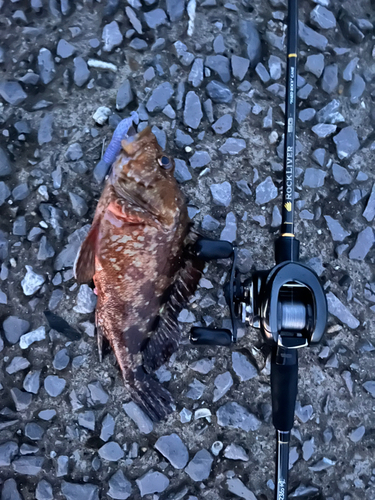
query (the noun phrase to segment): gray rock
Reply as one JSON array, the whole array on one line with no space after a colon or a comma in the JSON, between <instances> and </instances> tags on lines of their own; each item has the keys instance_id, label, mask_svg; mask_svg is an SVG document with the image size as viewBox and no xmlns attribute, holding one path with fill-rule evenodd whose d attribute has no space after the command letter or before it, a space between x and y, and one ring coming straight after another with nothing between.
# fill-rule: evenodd
<instances>
[{"instance_id":1,"label":"gray rock","mask_svg":"<svg viewBox=\"0 0 375 500\"><path fill-rule=\"evenodd\" d=\"M311 418L313 414L313 409L312 405L306 405L302 407L299 401L297 401L296 404L295 411L296 415L301 422L303 423L307 423Z\"/></svg>"},{"instance_id":2,"label":"gray rock","mask_svg":"<svg viewBox=\"0 0 375 500\"><path fill-rule=\"evenodd\" d=\"M229 492L230 492L239 497L244 499L245 500L256 500L256 498L252 491L247 488L240 479L236 478L231 478L226 481L226 482Z\"/></svg>"},{"instance_id":3,"label":"gray rock","mask_svg":"<svg viewBox=\"0 0 375 500\"><path fill-rule=\"evenodd\" d=\"M263 120L263 124L262 128L265 129L271 129L273 126L273 109L274 108L270 107L266 115Z\"/></svg>"},{"instance_id":4,"label":"gray rock","mask_svg":"<svg viewBox=\"0 0 375 500\"><path fill-rule=\"evenodd\" d=\"M220 82L213 80L207 85L206 90L207 93L214 103L228 103L232 102L233 96L232 92L227 86Z\"/></svg>"},{"instance_id":5,"label":"gray rock","mask_svg":"<svg viewBox=\"0 0 375 500\"><path fill-rule=\"evenodd\" d=\"M190 477L193 481L200 482L206 480L210 476L213 459L210 453L207 450L203 449L198 451L193 458L189 463L185 470L185 471Z\"/></svg>"},{"instance_id":6,"label":"gray rock","mask_svg":"<svg viewBox=\"0 0 375 500\"><path fill-rule=\"evenodd\" d=\"M204 77L203 69L204 67L204 62L202 58L196 58L192 66L191 70L189 74L188 81L196 88L200 86L203 81Z\"/></svg>"},{"instance_id":7,"label":"gray rock","mask_svg":"<svg viewBox=\"0 0 375 500\"><path fill-rule=\"evenodd\" d=\"M241 192L247 196L250 196L252 193L248 183L245 179L241 179L240 181L236 181L237 188L238 187L241 191Z\"/></svg>"},{"instance_id":8,"label":"gray rock","mask_svg":"<svg viewBox=\"0 0 375 500\"><path fill-rule=\"evenodd\" d=\"M333 13L324 7L325 6L318 5L311 11L310 16L311 23L318 28L326 29L330 29L336 27L336 19Z\"/></svg>"},{"instance_id":9,"label":"gray rock","mask_svg":"<svg viewBox=\"0 0 375 500\"><path fill-rule=\"evenodd\" d=\"M159 438L155 444L155 448L168 460L175 469L183 469L186 465L188 463L189 457L188 449L177 434L173 433L171 435L163 436Z\"/></svg>"},{"instance_id":10,"label":"gray rock","mask_svg":"<svg viewBox=\"0 0 375 500\"><path fill-rule=\"evenodd\" d=\"M59 371L64 369L68 366L70 359L68 352L66 348L63 348L57 352L53 360L53 367L57 370Z\"/></svg>"},{"instance_id":11,"label":"gray rock","mask_svg":"<svg viewBox=\"0 0 375 500\"><path fill-rule=\"evenodd\" d=\"M240 429L241 429L247 432L252 431L258 430L261 424L261 423L253 414L249 413L247 409L237 403L233 402L229 402L219 408L216 414L217 416L217 422L219 426Z\"/></svg>"},{"instance_id":12,"label":"gray rock","mask_svg":"<svg viewBox=\"0 0 375 500\"><path fill-rule=\"evenodd\" d=\"M24 278L21 282L21 287L22 285L23 292L26 296L30 296L37 292L41 287L45 281L44 277L35 273L34 272L31 266L25 266L27 271L27 272Z\"/></svg>"},{"instance_id":13,"label":"gray rock","mask_svg":"<svg viewBox=\"0 0 375 500\"><path fill-rule=\"evenodd\" d=\"M331 233L333 241L342 241L348 236L350 236L351 232L344 229L338 221L334 219L330 216L324 216L328 226L328 228Z\"/></svg>"},{"instance_id":14,"label":"gray rock","mask_svg":"<svg viewBox=\"0 0 375 500\"><path fill-rule=\"evenodd\" d=\"M230 130L232 127L233 119L231 115L230 114L226 114L222 116L221 116L212 126L216 134L223 134Z\"/></svg>"},{"instance_id":15,"label":"gray rock","mask_svg":"<svg viewBox=\"0 0 375 500\"><path fill-rule=\"evenodd\" d=\"M149 112L160 111L167 105L174 92L172 87L169 82L164 82L157 87L152 93L148 101L147 102L146 107Z\"/></svg>"},{"instance_id":16,"label":"gray rock","mask_svg":"<svg viewBox=\"0 0 375 500\"><path fill-rule=\"evenodd\" d=\"M363 386L368 393L374 398L375 398L375 381L368 381L364 383Z\"/></svg>"},{"instance_id":17,"label":"gray rock","mask_svg":"<svg viewBox=\"0 0 375 500\"><path fill-rule=\"evenodd\" d=\"M255 69L256 72L263 83L267 83L270 81L271 77L266 68L262 63L258 63Z\"/></svg>"},{"instance_id":18,"label":"gray rock","mask_svg":"<svg viewBox=\"0 0 375 500\"><path fill-rule=\"evenodd\" d=\"M178 182L182 183L188 181L192 179L192 176L187 166L185 161L180 159L175 159L175 168L174 175Z\"/></svg>"},{"instance_id":19,"label":"gray rock","mask_svg":"<svg viewBox=\"0 0 375 500\"><path fill-rule=\"evenodd\" d=\"M356 319L345 305L331 292L326 295L328 306L328 311L333 315L339 319L342 323L346 324L349 328L354 329L358 328L360 322Z\"/></svg>"},{"instance_id":20,"label":"gray rock","mask_svg":"<svg viewBox=\"0 0 375 500\"><path fill-rule=\"evenodd\" d=\"M360 75L356 74L351 85L349 90L350 96L350 100L352 104L356 104L359 102L360 98L365 90L366 86L366 84L362 77Z\"/></svg>"},{"instance_id":21,"label":"gray rock","mask_svg":"<svg viewBox=\"0 0 375 500\"><path fill-rule=\"evenodd\" d=\"M27 234L26 227L26 220L24 216L19 216L21 217L17 217L13 224L13 234L17 236L24 236Z\"/></svg>"},{"instance_id":22,"label":"gray rock","mask_svg":"<svg viewBox=\"0 0 375 500\"><path fill-rule=\"evenodd\" d=\"M100 457L105 460L109 461L113 461L116 462L120 460L124 457L124 452L117 442L109 442L105 444L98 450L98 452Z\"/></svg>"},{"instance_id":23,"label":"gray rock","mask_svg":"<svg viewBox=\"0 0 375 500\"><path fill-rule=\"evenodd\" d=\"M194 54L191 53L187 51L187 46L183 43L180 41L178 41L174 43L174 47L178 58L183 66L188 66L192 63L195 58Z\"/></svg>"},{"instance_id":24,"label":"gray rock","mask_svg":"<svg viewBox=\"0 0 375 500\"><path fill-rule=\"evenodd\" d=\"M251 104L247 102L240 99L238 99L236 103L235 118L236 121L240 124L244 122L250 113L251 109Z\"/></svg>"},{"instance_id":25,"label":"gray rock","mask_svg":"<svg viewBox=\"0 0 375 500\"><path fill-rule=\"evenodd\" d=\"M14 457L18 454L18 445L16 442L12 441L6 441L6 442L0 445L0 467L9 466Z\"/></svg>"},{"instance_id":26,"label":"gray rock","mask_svg":"<svg viewBox=\"0 0 375 500\"><path fill-rule=\"evenodd\" d=\"M11 392L11 396L15 404L17 412L18 411L22 411L28 408L28 407L31 403L32 399L32 395L24 392L20 390L17 388L13 388L9 391Z\"/></svg>"},{"instance_id":27,"label":"gray rock","mask_svg":"<svg viewBox=\"0 0 375 500\"><path fill-rule=\"evenodd\" d=\"M74 46L65 40L64 39L60 39L57 45L56 54L63 59L71 57L74 54L76 50Z\"/></svg>"},{"instance_id":28,"label":"gray rock","mask_svg":"<svg viewBox=\"0 0 375 500\"><path fill-rule=\"evenodd\" d=\"M228 445L224 451L224 457L233 460L237 460L248 461L249 457L243 447L232 443Z\"/></svg>"},{"instance_id":29,"label":"gray rock","mask_svg":"<svg viewBox=\"0 0 375 500\"><path fill-rule=\"evenodd\" d=\"M96 381L89 384L88 383L88 388L90 392L91 401L96 405L97 404L105 405L108 402L109 396L103 388L100 382L101 381Z\"/></svg>"},{"instance_id":30,"label":"gray rock","mask_svg":"<svg viewBox=\"0 0 375 500\"><path fill-rule=\"evenodd\" d=\"M25 199L30 193L27 183L23 183L18 185L12 190L12 195L14 200L17 201L21 201Z\"/></svg>"},{"instance_id":31,"label":"gray rock","mask_svg":"<svg viewBox=\"0 0 375 500\"><path fill-rule=\"evenodd\" d=\"M194 129L198 128L202 118L203 114L201 105L200 100L198 96L195 92L191 91L186 94L184 113L183 116L185 125Z\"/></svg>"},{"instance_id":32,"label":"gray rock","mask_svg":"<svg viewBox=\"0 0 375 500\"><path fill-rule=\"evenodd\" d=\"M219 148L219 151L223 154L237 155L238 154L246 148L246 144L245 140L236 138L235 137L231 137L227 139L226 139L225 143Z\"/></svg>"},{"instance_id":33,"label":"gray rock","mask_svg":"<svg viewBox=\"0 0 375 500\"><path fill-rule=\"evenodd\" d=\"M65 154L65 159L68 161L76 161L82 158L83 156L83 152L81 147L79 143L72 143L68 148Z\"/></svg>"},{"instance_id":34,"label":"gray rock","mask_svg":"<svg viewBox=\"0 0 375 500\"><path fill-rule=\"evenodd\" d=\"M206 231L213 231L217 230L220 226L220 222L212 217L211 215L205 215L202 221L202 229Z\"/></svg>"},{"instance_id":35,"label":"gray rock","mask_svg":"<svg viewBox=\"0 0 375 500\"><path fill-rule=\"evenodd\" d=\"M169 479L163 474L159 472L153 471L152 469L141 477L135 480L140 491L141 496L143 496L155 493L160 493L164 491L169 485Z\"/></svg>"},{"instance_id":36,"label":"gray rock","mask_svg":"<svg viewBox=\"0 0 375 500\"><path fill-rule=\"evenodd\" d=\"M104 441L108 441L108 440L114 433L115 425L115 421L111 414L106 414L106 415L103 420L101 428L100 440L101 439Z\"/></svg>"},{"instance_id":37,"label":"gray rock","mask_svg":"<svg viewBox=\"0 0 375 500\"><path fill-rule=\"evenodd\" d=\"M119 470L114 474L113 474L109 480L108 484L109 488L107 495L112 498L116 500L124 500L128 499L131 495L132 487L130 481L127 480L122 471L123 470Z\"/></svg>"},{"instance_id":38,"label":"gray rock","mask_svg":"<svg viewBox=\"0 0 375 500\"><path fill-rule=\"evenodd\" d=\"M73 212L77 214L80 218L87 214L88 208L86 201L80 196L74 193L70 192L69 191L69 196L72 206Z\"/></svg>"},{"instance_id":39,"label":"gray rock","mask_svg":"<svg viewBox=\"0 0 375 500\"><path fill-rule=\"evenodd\" d=\"M43 261L48 260L46 259L51 258L55 255L55 251L47 239L46 236L42 236L41 241L40 239L39 251L38 249L37 259Z\"/></svg>"},{"instance_id":40,"label":"gray rock","mask_svg":"<svg viewBox=\"0 0 375 500\"><path fill-rule=\"evenodd\" d=\"M87 314L91 313L95 310L97 299L97 297L91 288L88 285L84 284L80 286L79 291L77 296L76 305L73 309L76 312L82 314Z\"/></svg>"},{"instance_id":41,"label":"gray rock","mask_svg":"<svg viewBox=\"0 0 375 500\"><path fill-rule=\"evenodd\" d=\"M250 62L250 67L254 69L259 62L261 58L262 54L262 47L259 33L255 25L252 21L248 20L241 20L239 26L239 31L242 36L243 37L247 47L247 55Z\"/></svg>"},{"instance_id":42,"label":"gray rock","mask_svg":"<svg viewBox=\"0 0 375 500\"><path fill-rule=\"evenodd\" d=\"M259 205L265 204L277 197L278 193L277 187L274 184L271 177L269 175L264 181L257 186L256 191L256 204Z\"/></svg>"},{"instance_id":43,"label":"gray rock","mask_svg":"<svg viewBox=\"0 0 375 500\"><path fill-rule=\"evenodd\" d=\"M244 78L249 68L250 63L249 59L245 58L235 55L234 54L231 58L231 63L233 76L241 82Z\"/></svg>"},{"instance_id":44,"label":"gray rock","mask_svg":"<svg viewBox=\"0 0 375 500\"><path fill-rule=\"evenodd\" d=\"M225 226L220 236L220 240L228 241L233 243L236 239L237 233L237 223L235 214L233 212L229 212L226 217Z\"/></svg>"},{"instance_id":45,"label":"gray rock","mask_svg":"<svg viewBox=\"0 0 375 500\"><path fill-rule=\"evenodd\" d=\"M363 425L359 427L351 432L348 437L354 443L360 442L365 433L365 428Z\"/></svg>"},{"instance_id":46,"label":"gray rock","mask_svg":"<svg viewBox=\"0 0 375 500\"><path fill-rule=\"evenodd\" d=\"M312 153L312 158L322 167L324 167L326 163L326 150L322 148L319 148Z\"/></svg>"},{"instance_id":47,"label":"gray rock","mask_svg":"<svg viewBox=\"0 0 375 500\"><path fill-rule=\"evenodd\" d=\"M38 424L33 422L30 422L25 425L25 431L24 429L25 435L26 437L32 440L40 440L42 437L44 433L44 429L39 425Z\"/></svg>"},{"instance_id":48,"label":"gray rock","mask_svg":"<svg viewBox=\"0 0 375 500\"><path fill-rule=\"evenodd\" d=\"M40 78L43 84L48 85L54 78L56 73L55 68L54 60L52 54L49 50L45 48L41 48L38 55L38 66Z\"/></svg>"},{"instance_id":49,"label":"gray rock","mask_svg":"<svg viewBox=\"0 0 375 500\"><path fill-rule=\"evenodd\" d=\"M50 483L43 479L38 483L35 493L36 499L37 500L53 500L53 492L52 487Z\"/></svg>"},{"instance_id":50,"label":"gray rock","mask_svg":"<svg viewBox=\"0 0 375 500\"><path fill-rule=\"evenodd\" d=\"M337 153L340 159L349 158L353 154L360 148L360 144L358 138L357 132L350 126L349 126L342 129L339 134L336 135L333 139L336 145Z\"/></svg>"},{"instance_id":51,"label":"gray rock","mask_svg":"<svg viewBox=\"0 0 375 500\"><path fill-rule=\"evenodd\" d=\"M326 37L318 33L307 26L303 22L299 21L299 35L302 41L307 45L319 49L317 50L325 51L328 41Z\"/></svg>"},{"instance_id":52,"label":"gray rock","mask_svg":"<svg viewBox=\"0 0 375 500\"><path fill-rule=\"evenodd\" d=\"M341 108L341 104L339 100L334 99L317 113L317 118L320 123L325 123L336 124L345 121L344 117L337 111Z\"/></svg>"},{"instance_id":53,"label":"gray rock","mask_svg":"<svg viewBox=\"0 0 375 500\"><path fill-rule=\"evenodd\" d=\"M335 180L337 182L341 185L345 185L353 183L352 182L352 177L346 169L335 163L334 163L332 167L332 173Z\"/></svg>"},{"instance_id":54,"label":"gray rock","mask_svg":"<svg viewBox=\"0 0 375 500\"><path fill-rule=\"evenodd\" d=\"M54 397L56 397L60 395L63 391L66 385L66 380L54 375L48 375L44 381L44 387L49 396Z\"/></svg>"},{"instance_id":55,"label":"gray rock","mask_svg":"<svg viewBox=\"0 0 375 500\"><path fill-rule=\"evenodd\" d=\"M164 131L155 126L153 126L151 130L152 132L155 136L159 145L162 149L165 149L166 145L166 135Z\"/></svg>"},{"instance_id":56,"label":"gray rock","mask_svg":"<svg viewBox=\"0 0 375 500\"><path fill-rule=\"evenodd\" d=\"M333 461L325 457L323 457L323 459L319 461L313 466L309 467L309 470L316 472L320 472L321 471L326 470L332 466L335 465L336 462Z\"/></svg>"},{"instance_id":57,"label":"gray rock","mask_svg":"<svg viewBox=\"0 0 375 500\"><path fill-rule=\"evenodd\" d=\"M324 68L324 55L322 54L314 54L308 56L305 65L305 70L313 74L318 78L322 75Z\"/></svg>"},{"instance_id":58,"label":"gray rock","mask_svg":"<svg viewBox=\"0 0 375 500\"><path fill-rule=\"evenodd\" d=\"M24 456L12 462L12 467L15 472L28 476L37 476L42 469L44 461L44 457L28 456Z\"/></svg>"},{"instance_id":59,"label":"gray rock","mask_svg":"<svg viewBox=\"0 0 375 500\"><path fill-rule=\"evenodd\" d=\"M313 108L308 108L301 110L299 113L299 119L303 122L311 121L315 116L316 114L316 110Z\"/></svg>"},{"instance_id":60,"label":"gray rock","mask_svg":"<svg viewBox=\"0 0 375 500\"><path fill-rule=\"evenodd\" d=\"M201 398L207 386L195 378L192 380L194 381L189 384L189 388L191 388L187 391L186 395L189 399L198 400Z\"/></svg>"},{"instance_id":61,"label":"gray rock","mask_svg":"<svg viewBox=\"0 0 375 500\"><path fill-rule=\"evenodd\" d=\"M134 49L139 51L144 50L148 48L148 45L146 41L137 37L130 42L129 46Z\"/></svg>"},{"instance_id":62,"label":"gray rock","mask_svg":"<svg viewBox=\"0 0 375 500\"><path fill-rule=\"evenodd\" d=\"M12 169L10 161L7 153L4 149L0 147L0 177L3 177L9 175L12 171ZM8 197L9 195L5 196Z\"/></svg>"},{"instance_id":63,"label":"gray rock","mask_svg":"<svg viewBox=\"0 0 375 500\"><path fill-rule=\"evenodd\" d=\"M140 432L144 434L149 434L153 429L153 424L149 417L145 414L141 408L133 402L130 402L123 405L123 408L125 412L133 421L137 426Z\"/></svg>"},{"instance_id":64,"label":"gray rock","mask_svg":"<svg viewBox=\"0 0 375 500\"><path fill-rule=\"evenodd\" d=\"M226 48L224 41L223 35L221 34L220 34L214 39L213 46L215 54L222 54L225 52Z\"/></svg>"},{"instance_id":65,"label":"gray rock","mask_svg":"<svg viewBox=\"0 0 375 500\"><path fill-rule=\"evenodd\" d=\"M369 222L370 222L374 219L375 215L375 184L374 182L372 189L369 200L368 201L365 209L362 215Z\"/></svg>"},{"instance_id":66,"label":"gray rock","mask_svg":"<svg viewBox=\"0 0 375 500\"><path fill-rule=\"evenodd\" d=\"M148 12L144 12L144 16L147 26L148 24L149 28L154 29L161 25L166 24L167 18L165 11L162 9L158 8Z\"/></svg>"},{"instance_id":67,"label":"gray rock","mask_svg":"<svg viewBox=\"0 0 375 500\"><path fill-rule=\"evenodd\" d=\"M133 101L134 97L130 82L128 78L120 87L117 93L116 100L116 109L121 110L123 110L127 105Z\"/></svg>"},{"instance_id":68,"label":"gray rock","mask_svg":"<svg viewBox=\"0 0 375 500\"><path fill-rule=\"evenodd\" d=\"M321 85L322 89L323 90L329 94L330 94L336 91L338 86L338 67L336 64L332 64L325 67L323 74Z\"/></svg>"},{"instance_id":69,"label":"gray rock","mask_svg":"<svg viewBox=\"0 0 375 500\"><path fill-rule=\"evenodd\" d=\"M50 311L54 311L57 308L64 296L64 294L63 290L58 289L54 289L56 290L53 290L49 301L48 304L48 308Z\"/></svg>"},{"instance_id":70,"label":"gray rock","mask_svg":"<svg viewBox=\"0 0 375 500\"><path fill-rule=\"evenodd\" d=\"M25 358L21 356L16 356L12 359L11 363L7 366L6 371L9 374L13 374L25 369L29 367L30 366L30 362Z\"/></svg>"},{"instance_id":71,"label":"gray rock","mask_svg":"<svg viewBox=\"0 0 375 500\"><path fill-rule=\"evenodd\" d=\"M123 36L116 21L112 21L112 22L104 26L102 34L102 39L104 43L103 50L106 52L111 52L113 49L121 44L123 40Z\"/></svg>"},{"instance_id":72,"label":"gray rock","mask_svg":"<svg viewBox=\"0 0 375 500\"><path fill-rule=\"evenodd\" d=\"M314 437L309 440L304 442L303 445L302 449L303 455L303 459L306 461L308 461L312 456L315 451Z\"/></svg>"},{"instance_id":73,"label":"gray rock","mask_svg":"<svg viewBox=\"0 0 375 500\"><path fill-rule=\"evenodd\" d=\"M78 422L80 426L88 429L94 431L95 429L95 414L94 412L90 410L91 411L86 411L79 414L78 417Z\"/></svg>"},{"instance_id":74,"label":"gray rock","mask_svg":"<svg viewBox=\"0 0 375 500\"><path fill-rule=\"evenodd\" d=\"M27 94L23 90L21 86L18 82L10 81L2 81L0 84L0 96L8 103L14 106L18 106L20 104L27 98Z\"/></svg>"},{"instance_id":75,"label":"gray rock","mask_svg":"<svg viewBox=\"0 0 375 500\"><path fill-rule=\"evenodd\" d=\"M208 374L213 368L215 364L215 358L210 359L208 358L204 358L192 363L190 366L190 368L199 373L204 374Z\"/></svg>"},{"instance_id":76,"label":"gray rock","mask_svg":"<svg viewBox=\"0 0 375 500\"><path fill-rule=\"evenodd\" d=\"M269 70L270 75L273 80L278 80L281 78L282 70L282 62L280 58L276 56L272 55L271 55L268 62Z\"/></svg>"},{"instance_id":77,"label":"gray rock","mask_svg":"<svg viewBox=\"0 0 375 500\"><path fill-rule=\"evenodd\" d=\"M312 85L308 84L306 84L298 91L297 95L299 99L304 100L308 99L313 89Z\"/></svg>"},{"instance_id":78,"label":"gray rock","mask_svg":"<svg viewBox=\"0 0 375 500\"><path fill-rule=\"evenodd\" d=\"M8 255L8 234L0 230L0 259L5 260L7 260L6 259ZM1 275L6 277L1 278L5 280L7 278L8 274L7 268L4 267L5 265L3 261L1 268Z\"/></svg>"},{"instance_id":79,"label":"gray rock","mask_svg":"<svg viewBox=\"0 0 375 500\"><path fill-rule=\"evenodd\" d=\"M69 457L65 455L62 455L58 457L57 462L57 466L56 477L62 477L68 474Z\"/></svg>"},{"instance_id":80,"label":"gray rock","mask_svg":"<svg viewBox=\"0 0 375 500\"><path fill-rule=\"evenodd\" d=\"M231 202L232 196L230 183L226 181L222 183L218 184L211 184L210 189L213 199L213 204L221 206L228 207Z\"/></svg>"},{"instance_id":81,"label":"gray rock","mask_svg":"<svg viewBox=\"0 0 375 500\"><path fill-rule=\"evenodd\" d=\"M249 250L245 248L241 248L238 253L236 266L240 272L244 274L248 273L251 269L253 265L253 260L252 255Z\"/></svg>"},{"instance_id":82,"label":"gray rock","mask_svg":"<svg viewBox=\"0 0 375 500\"><path fill-rule=\"evenodd\" d=\"M44 232L40 227L35 227L31 229L27 237L28 240L32 242L35 242L39 240L41 236Z\"/></svg>"},{"instance_id":83,"label":"gray rock","mask_svg":"<svg viewBox=\"0 0 375 500\"><path fill-rule=\"evenodd\" d=\"M320 138L324 138L328 137L334 133L336 132L337 126L332 124L318 124L313 127L312 126L312 131Z\"/></svg>"},{"instance_id":84,"label":"gray rock","mask_svg":"<svg viewBox=\"0 0 375 500\"><path fill-rule=\"evenodd\" d=\"M126 15L128 16L129 20L133 27L137 32L138 34L142 34L143 33L142 29L142 25L133 9L129 6L126 6L125 9Z\"/></svg>"},{"instance_id":85,"label":"gray rock","mask_svg":"<svg viewBox=\"0 0 375 500\"><path fill-rule=\"evenodd\" d=\"M189 158L190 166L193 168L200 168L205 166L211 162L211 158L208 152L204 151L196 151L190 159Z\"/></svg>"},{"instance_id":86,"label":"gray rock","mask_svg":"<svg viewBox=\"0 0 375 500\"><path fill-rule=\"evenodd\" d=\"M23 499L19 493L17 486L17 484L15 480L11 478L4 481L2 490L1 499L2 500L23 500Z\"/></svg>"},{"instance_id":87,"label":"gray rock","mask_svg":"<svg viewBox=\"0 0 375 500\"><path fill-rule=\"evenodd\" d=\"M305 174L303 184L304 187L315 188L323 187L325 178L326 177L327 173L322 170L313 168L307 168L305 172Z\"/></svg>"},{"instance_id":88,"label":"gray rock","mask_svg":"<svg viewBox=\"0 0 375 500\"><path fill-rule=\"evenodd\" d=\"M364 260L371 249L374 243L374 232L371 227L367 227L359 233L354 247L352 249L349 254L349 259L360 260Z\"/></svg>"},{"instance_id":89,"label":"gray rock","mask_svg":"<svg viewBox=\"0 0 375 500\"><path fill-rule=\"evenodd\" d=\"M230 80L230 63L228 58L222 55L214 55L212 56L207 56L205 62L205 66L209 68L217 74L221 79L224 83L228 83Z\"/></svg>"},{"instance_id":90,"label":"gray rock","mask_svg":"<svg viewBox=\"0 0 375 500\"><path fill-rule=\"evenodd\" d=\"M89 79L91 74L86 62L82 57L75 57L73 63L74 61L74 72L73 79L74 77L74 82L78 87L82 87Z\"/></svg>"},{"instance_id":91,"label":"gray rock","mask_svg":"<svg viewBox=\"0 0 375 500\"><path fill-rule=\"evenodd\" d=\"M179 129L176 130L175 142L177 146L181 148L185 148L185 146L187 146L191 145L194 141L190 135L184 132Z\"/></svg>"},{"instance_id":92,"label":"gray rock","mask_svg":"<svg viewBox=\"0 0 375 500\"><path fill-rule=\"evenodd\" d=\"M68 244L64 248L58 255L55 261L54 266L55 270L59 271L67 267L73 267L74 262L76 258L78 251L82 243L86 237L91 226L88 224L73 232L68 238Z\"/></svg>"},{"instance_id":93,"label":"gray rock","mask_svg":"<svg viewBox=\"0 0 375 500\"><path fill-rule=\"evenodd\" d=\"M238 352L232 352L232 363L233 369L241 381L247 381L257 376L257 370L248 360L246 356Z\"/></svg>"},{"instance_id":94,"label":"gray rock","mask_svg":"<svg viewBox=\"0 0 375 500\"><path fill-rule=\"evenodd\" d=\"M41 370L31 370L26 376L23 383L23 387L26 391L30 393L37 394L39 390L40 384L40 378Z\"/></svg>"},{"instance_id":95,"label":"gray rock","mask_svg":"<svg viewBox=\"0 0 375 500\"><path fill-rule=\"evenodd\" d=\"M171 21L174 22L179 21L182 17L184 13L185 5L185 1L183 0L166 0L166 6L168 15Z\"/></svg>"},{"instance_id":96,"label":"gray rock","mask_svg":"<svg viewBox=\"0 0 375 500\"><path fill-rule=\"evenodd\" d=\"M64 496L66 500L75 500L79 499L90 500L99 500L99 490L98 486L89 483L83 484L78 484L62 481L61 491Z\"/></svg>"},{"instance_id":97,"label":"gray rock","mask_svg":"<svg viewBox=\"0 0 375 500\"><path fill-rule=\"evenodd\" d=\"M343 79L346 81L352 81L353 75L354 70L355 70L360 59L357 56L350 61L346 67L343 72Z\"/></svg>"},{"instance_id":98,"label":"gray rock","mask_svg":"<svg viewBox=\"0 0 375 500\"><path fill-rule=\"evenodd\" d=\"M54 119L52 113L46 113L44 117L42 119L39 126L38 133L38 143L41 147L44 144L51 142L52 138L53 129L53 125Z\"/></svg>"}]
</instances>

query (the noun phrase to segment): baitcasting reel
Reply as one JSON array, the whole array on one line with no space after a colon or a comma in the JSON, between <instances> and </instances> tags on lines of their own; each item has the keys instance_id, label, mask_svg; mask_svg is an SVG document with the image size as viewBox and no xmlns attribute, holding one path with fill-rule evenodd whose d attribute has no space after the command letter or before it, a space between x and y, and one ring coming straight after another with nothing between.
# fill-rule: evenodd
<instances>
[{"instance_id":1,"label":"baitcasting reel","mask_svg":"<svg viewBox=\"0 0 375 500\"><path fill-rule=\"evenodd\" d=\"M225 296L231 313L232 330L200 327L196 327L191 330L191 342L196 345L213 345L228 346L236 342L238 323L244 324L260 329L265 339L269 343L290 349L298 348L316 344L320 341L325 329L327 317L327 308L325 295L318 277L312 269L298 262L299 242L294 237L282 236L275 242L276 266L269 271L256 271L251 278L242 283L236 269L237 248L229 242L201 239L196 244L195 251L198 256L206 261L232 257L232 268L229 281L225 288Z\"/></svg>"}]
</instances>

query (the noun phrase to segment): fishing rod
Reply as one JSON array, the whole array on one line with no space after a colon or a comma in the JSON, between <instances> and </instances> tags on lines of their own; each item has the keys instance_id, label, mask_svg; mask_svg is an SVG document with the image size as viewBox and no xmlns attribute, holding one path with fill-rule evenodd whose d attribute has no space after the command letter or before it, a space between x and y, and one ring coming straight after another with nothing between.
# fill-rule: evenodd
<instances>
[{"instance_id":1,"label":"fishing rod","mask_svg":"<svg viewBox=\"0 0 375 500\"><path fill-rule=\"evenodd\" d=\"M201 239L196 243L195 251L199 257L207 261L232 257L232 268L229 281L225 288L225 295L231 314L232 330L200 327L191 329L190 342L195 345L211 345L230 346L237 341L237 326L239 322L260 329L264 338L271 347L271 382L272 418L277 437L276 462L275 500L287 500L288 489L289 443L294 421L294 415L298 386L298 349L317 344L321 339L325 330L327 321L327 302L321 282L314 271L299 261L299 242L294 235L295 165L297 78L298 69L298 0L288 0L288 31L284 154L283 197L281 234L275 243L275 258L276 264L271 270L255 271L251 277L242 283L239 275L236 271L237 248L229 242Z\"/></svg>"}]
</instances>

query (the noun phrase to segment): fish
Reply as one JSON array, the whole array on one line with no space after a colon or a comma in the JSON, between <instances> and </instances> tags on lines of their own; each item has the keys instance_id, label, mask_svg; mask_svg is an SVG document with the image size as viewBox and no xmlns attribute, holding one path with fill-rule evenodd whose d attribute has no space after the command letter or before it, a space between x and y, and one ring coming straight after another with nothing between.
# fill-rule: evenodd
<instances>
[{"instance_id":1,"label":"fish","mask_svg":"<svg viewBox=\"0 0 375 500\"><path fill-rule=\"evenodd\" d=\"M160 421L175 409L172 394L153 377L153 372L166 362L179 345L181 333L177 318L189 298L195 291L205 263L194 254L194 246L199 236L188 216L186 200L174 176L174 161L163 152L149 126L136 135L128 135L121 141L121 149L108 176L96 209L90 230L78 253L74 268L76 280L80 283L94 282L97 299L95 317L100 359L103 337L109 341L121 371L124 383L133 401L139 405L153 421Z\"/></svg>"}]
</instances>

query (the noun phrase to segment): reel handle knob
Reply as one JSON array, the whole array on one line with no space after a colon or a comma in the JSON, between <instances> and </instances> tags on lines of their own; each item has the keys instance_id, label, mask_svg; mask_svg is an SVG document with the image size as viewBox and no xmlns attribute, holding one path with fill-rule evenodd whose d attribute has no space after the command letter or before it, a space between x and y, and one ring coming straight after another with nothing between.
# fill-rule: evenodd
<instances>
[{"instance_id":1,"label":"reel handle knob","mask_svg":"<svg viewBox=\"0 0 375 500\"><path fill-rule=\"evenodd\" d=\"M192 327L190 337L190 342L195 345L209 345L226 346L230 346L232 342L232 335L230 330L224 329L218 329L199 327Z\"/></svg>"},{"instance_id":2,"label":"reel handle knob","mask_svg":"<svg viewBox=\"0 0 375 500\"><path fill-rule=\"evenodd\" d=\"M205 239L206 238L199 238L194 246L194 251L197 256L202 259L207 261L217 259L223 259L231 257L233 254L233 246L230 242L226 241Z\"/></svg>"}]
</instances>

